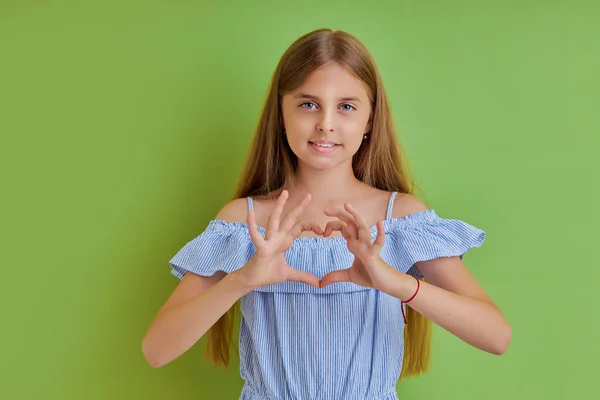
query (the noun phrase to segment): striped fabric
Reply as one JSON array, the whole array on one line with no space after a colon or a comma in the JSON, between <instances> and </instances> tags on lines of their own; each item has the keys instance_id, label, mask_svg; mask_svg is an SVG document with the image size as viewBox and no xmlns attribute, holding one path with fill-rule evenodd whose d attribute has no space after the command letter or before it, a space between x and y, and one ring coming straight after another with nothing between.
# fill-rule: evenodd
<instances>
[{"instance_id":1,"label":"striped fabric","mask_svg":"<svg viewBox=\"0 0 600 400\"><path fill-rule=\"evenodd\" d=\"M245 382L240 399L250 400L301 399L387 400L397 399L396 384L401 372L403 353L403 319L400 306L400 300L377 290L348 283L336 283L321 289L297 282L287 281L279 284L262 287L241 298L242 319L240 329L240 373ZM422 277L414 263L439 257L462 256L471 248L482 246L486 233L462 221L441 218L431 209L394 219L391 214L395 192L390 197L385 225L386 239L380 256L395 269L418 277ZM170 260L171 273L180 279L188 272L210 277L219 270L229 273L242 267L255 252L246 223L212 220L201 234L190 241ZM297 269L310 272L320 278L330 271L348 268L354 259L342 237L327 238L301 237L295 241L285 255L289 264ZM374 240L378 229L373 225L371 232ZM252 207L252 199L248 197L248 206ZM264 236L265 230L258 227Z\"/></svg>"}]
</instances>

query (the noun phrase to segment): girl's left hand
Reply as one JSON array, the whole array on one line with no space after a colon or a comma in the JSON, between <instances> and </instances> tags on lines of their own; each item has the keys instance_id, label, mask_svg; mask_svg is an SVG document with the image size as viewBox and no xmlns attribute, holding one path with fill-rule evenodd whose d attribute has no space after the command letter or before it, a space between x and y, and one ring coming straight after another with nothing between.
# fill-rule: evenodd
<instances>
[{"instance_id":1,"label":"girl's left hand","mask_svg":"<svg viewBox=\"0 0 600 400\"><path fill-rule=\"evenodd\" d=\"M358 285L382 290L392 279L396 271L381 259L380 252L384 244L385 238L384 226L381 220L377 222L377 238L372 242L370 228L362 216L348 203L344 203L345 210L337 209L324 209L326 215L336 217L340 220L327 223L322 237L327 237L334 231L339 231L346 240L348 249L354 256L354 261L350 269L332 271L324 276L321 281L321 288L336 282L352 282Z\"/></svg>"}]
</instances>

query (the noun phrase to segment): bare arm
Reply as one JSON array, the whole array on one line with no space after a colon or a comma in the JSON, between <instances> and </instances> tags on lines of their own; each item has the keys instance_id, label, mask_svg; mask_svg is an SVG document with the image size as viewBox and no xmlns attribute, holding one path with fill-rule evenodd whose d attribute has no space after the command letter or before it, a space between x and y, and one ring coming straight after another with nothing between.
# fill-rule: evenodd
<instances>
[{"instance_id":1,"label":"bare arm","mask_svg":"<svg viewBox=\"0 0 600 400\"><path fill-rule=\"evenodd\" d=\"M419 293L408 305L432 321L464 341L478 348L493 354L503 354L509 346L512 336L512 329L500 310L490 298L468 270L461 259L457 257L442 257L427 261L418 262L417 266L428 282L421 282ZM414 278L396 271L397 279L393 279L390 286L391 295L405 301L414 294L418 284ZM405 195L403 201L398 201L394 207L394 214L400 216L424 210L426 206L415 197Z\"/></svg>"},{"instance_id":2,"label":"bare arm","mask_svg":"<svg viewBox=\"0 0 600 400\"><path fill-rule=\"evenodd\" d=\"M511 328L501 312L480 287L463 264L459 257L446 257L417 263L428 282L421 282L418 295L410 302L409 306L446 330L471 345L490 353L499 355L504 353L507 349L511 340L512 334ZM391 295L403 300L410 298L416 292L417 284L415 279L398 271L394 271L397 277L391 281L386 291Z\"/></svg>"},{"instance_id":3,"label":"bare arm","mask_svg":"<svg viewBox=\"0 0 600 400\"><path fill-rule=\"evenodd\" d=\"M432 321L466 342L478 348L494 354L503 354L508 347L512 336L511 328L500 311L469 272L459 257L441 257L416 263L429 283L420 283L420 290L409 306ZM387 264L379 255L384 242L384 228L382 220L377 222L378 231L376 239L372 242L369 225L351 205L345 203L344 210L338 209L326 210L326 215L337 216L340 221L331 221L326 225L325 236L330 235L333 230L340 230L348 244L348 248L355 256L353 263L349 269L332 271L322 278L321 287L338 282L353 282L364 287L373 287L401 300L408 301L419 287L419 281ZM402 195L403 201L395 203L393 214L396 218L428 209L413 195Z\"/></svg>"},{"instance_id":4,"label":"bare arm","mask_svg":"<svg viewBox=\"0 0 600 400\"><path fill-rule=\"evenodd\" d=\"M153 320L143 340L142 350L149 364L154 367L160 367L174 360L191 348L214 324L237 300L250 291L243 286L233 273L229 275L219 270L214 276L207 277L201 276L188 272L184 277ZM245 211L246 206L244 200L234 200L227 205L217 214L216 218L231 221L244 221L246 216Z\"/></svg>"},{"instance_id":5,"label":"bare arm","mask_svg":"<svg viewBox=\"0 0 600 400\"><path fill-rule=\"evenodd\" d=\"M156 316L144 338L142 346L143 353L151 366L160 367L176 359L192 347L214 324L221 317L234 305L237 300L250 291L236 277L235 273L227 274L220 272L210 277L202 277L188 272L184 277L165 305Z\"/></svg>"},{"instance_id":6,"label":"bare arm","mask_svg":"<svg viewBox=\"0 0 600 400\"><path fill-rule=\"evenodd\" d=\"M239 199L230 203L217 215L217 219L242 221L247 218L249 226L249 233L256 248L255 255L241 268L229 274L220 271L211 277L201 277L188 272L184 277L170 298L155 317L143 341L142 350L150 365L157 367L167 364L185 352L198 341L231 306L241 297L259 287L274 284L288 280L296 281L319 287L319 281L317 277L309 273L297 270L288 265L284 256L285 252L303 231L312 230L322 233L314 223L297 221L298 217L311 199L309 195L296 206L280 224L281 213L289 194L284 190L277 201L277 205L271 214L265 237L258 231L253 210L247 211L245 199Z\"/></svg>"}]
</instances>

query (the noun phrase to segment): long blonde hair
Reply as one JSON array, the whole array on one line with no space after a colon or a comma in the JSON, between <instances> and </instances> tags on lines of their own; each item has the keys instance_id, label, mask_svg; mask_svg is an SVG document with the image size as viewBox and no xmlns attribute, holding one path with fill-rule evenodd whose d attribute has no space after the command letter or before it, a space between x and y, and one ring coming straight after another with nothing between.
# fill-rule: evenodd
<instances>
[{"instance_id":1,"label":"long blonde hair","mask_svg":"<svg viewBox=\"0 0 600 400\"><path fill-rule=\"evenodd\" d=\"M292 176L298 161L284 139L281 107L283 95L299 87L314 70L330 62L338 63L364 82L369 89L372 103L372 128L369 139L360 148L353 158L352 163L355 176L368 185L382 190L413 194L414 183L409 177L408 170L392 120L389 102L379 73L371 54L360 41L346 32L327 29L319 29L299 37L283 54L274 72L266 99L245 166L234 195L234 199L250 196L267 196L282 188ZM402 377L416 376L427 371L430 357L430 343L431 327L428 319L407 306L407 323L405 327L405 341ZM209 332L206 353L215 365L229 366L230 350L234 346L232 335L239 301L230 310L213 325Z\"/></svg>"}]
</instances>

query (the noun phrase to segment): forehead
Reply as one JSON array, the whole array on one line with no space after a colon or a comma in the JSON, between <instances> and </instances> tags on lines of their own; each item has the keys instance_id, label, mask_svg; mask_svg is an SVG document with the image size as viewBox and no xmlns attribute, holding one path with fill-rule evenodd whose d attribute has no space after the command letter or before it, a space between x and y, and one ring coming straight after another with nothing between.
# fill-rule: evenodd
<instances>
[{"instance_id":1,"label":"forehead","mask_svg":"<svg viewBox=\"0 0 600 400\"><path fill-rule=\"evenodd\" d=\"M304 83L290 94L305 93L324 98L332 98L357 96L365 101L369 99L368 88L364 82L349 72L347 69L336 63L331 63L323 66L312 72L308 77Z\"/></svg>"}]
</instances>

